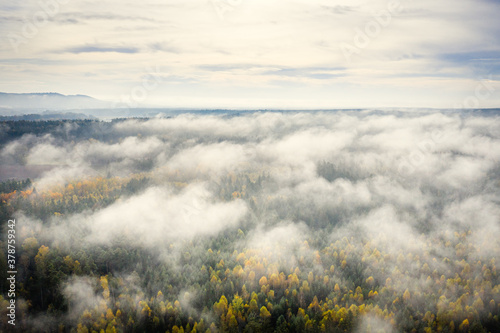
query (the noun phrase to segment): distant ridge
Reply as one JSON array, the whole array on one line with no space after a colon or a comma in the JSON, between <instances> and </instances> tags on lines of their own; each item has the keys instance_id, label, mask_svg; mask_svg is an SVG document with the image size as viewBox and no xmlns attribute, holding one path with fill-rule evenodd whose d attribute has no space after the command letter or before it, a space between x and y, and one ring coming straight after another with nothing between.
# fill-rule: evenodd
<instances>
[{"instance_id":1,"label":"distant ridge","mask_svg":"<svg viewBox=\"0 0 500 333\"><path fill-rule=\"evenodd\" d=\"M92 109L109 107L109 103L94 98L86 95L65 95L55 92L33 93L10 93L0 92L0 108L9 109L20 109L43 110L58 110L81 109Z\"/></svg>"}]
</instances>

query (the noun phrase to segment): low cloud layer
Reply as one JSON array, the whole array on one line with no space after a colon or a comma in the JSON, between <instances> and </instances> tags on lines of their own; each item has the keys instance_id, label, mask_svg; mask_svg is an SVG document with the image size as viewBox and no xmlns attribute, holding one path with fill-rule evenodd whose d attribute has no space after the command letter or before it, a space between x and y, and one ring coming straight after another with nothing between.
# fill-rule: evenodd
<instances>
[{"instance_id":1,"label":"low cloud layer","mask_svg":"<svg viewBox=\"0 0 500 333\"><path fill-rule=\"evenodd\" d=\"M388 274L401 279L390 286L395 290L418 295L429 288L429 279L436 279L455 268L449 262L459 257L463 245L459 242L467 237L471 260L499 260L500 220L500 118L483 113L411 112L393 113L372 111L340 112L250 113L238 116L220 115L181 115L167 119L129 120L113 123L106 139L79 139L76 128L68 130L69 141L55 135L25 136L4 146L0 153L4 159L26 165L54 163L57 168L36 180L34 185L41 193L55 186L91 177L126 177L139 174L151 180L142 190L121 197L106 207L52 218L43 222L17 215L26 222L22 238L35 234L57 246L73 248L111 245L119 241L174 264L171 269L197 277L200 269L191 271L182 264L194 259L202 266L205 260L220 260L210 249L212 242L224 241L224 233L239 234L237 243L224 245L226 252L243 251L279 264L288 273L300 263L316 274L322 274L324 269L316 252L334 245L344 249L352 261L363 256L367 247L384 253L384 257L365 262L361 273L383 282ZM91 305L99 301L85 280L69 281L64 290L68 299L85 298ZM361 328L371 327L373 331L394 329L378 317L369 316L360 321ZM184 308L192 308L193 289L179 290ZM243 276L248 276L252 267L250 263ZM88 290L87 295L79 295L77 290Z\"/></svg>"}]
</instances>

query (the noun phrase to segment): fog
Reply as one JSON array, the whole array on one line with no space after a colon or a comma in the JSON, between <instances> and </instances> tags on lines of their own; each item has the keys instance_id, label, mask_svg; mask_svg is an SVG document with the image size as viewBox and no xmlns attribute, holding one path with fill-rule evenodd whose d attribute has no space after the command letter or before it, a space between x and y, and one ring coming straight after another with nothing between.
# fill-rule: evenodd
<instances>
[{"instance_id":1,"label":"fog","mask_svg":"<svg viewBox=\"0 0 500 333\"><path fill-rule=\"evenodd\" d=\"M210 191L223 175L248 172L269 174L271 180L255 195L269 197L269 203L288 204L305 220L315 211L326 211L337 217L343 229L355 225L369 234L375 230L392 238L379 241L391 248L404 247L407 239L423 231L422 226L438 231L452 225L498 234L498 178L500 151L500 131L499 118L468 114L442 113L420 113L382 114L367 111L363 112L303 113L254 113L236 117L211 115L207 116L183 115L168 119L128 120L114 125L111 134L114 139L103 142L94 139L81 141L74 137L70 140L62 140L49 135L38 137L28 135L5 146L0 153L3 159L14 161L24 155L24 165L57 165L35 182L37 190L92 176L125 176L132 173L146 173L156 180L151 188L129 198L125 198L99 211L71 217L83 220L90 228L87 240L93 242L105 241L131 229L140 236L134 241L149 247L164 238L191 238L197 235L214 235L228 227L240 224L247 213L247 205L243 200L225 203L218 200ZM164 179L174 173L179 180L194 184L177 194ZM334 173L329 179L317 173L320 162L330 162ZM65 130L71 139L74 128L67 126ZM258 218L264 222L272 218L265 215ZM279 223L282 215L272 222ZM292 223L305 222L299 219Z\"/></svg>"},{"instance_id":2,"label":"fog","mask_svg":"<svg viewBox=\"0 0 500 333\"><path fill-rule=\"evenodd\" d=\"M346 241L352 246L351 251L361 255L366 244L388 253L384 270L367 262L366 275L382 280L397 266L404 276L395 288L417 293L425 288L428 272L422 273L420 263L407 258L435 258L429 272L436 270L439 276L450 268L444 258L453 259L456 251L441 245L454 238L454 232L474 231L468 239L474 248L470 260L500 260L500 208L500 118L471 112L415 112L340 111L334 112L277 113L256 112L239 115L180 115L173 118L123 121L113 124L106 140L78 139L75 127L65 127L67 141L53 135L36 136L27 135L4 146L0 153L3 160L26 165L56 165L54 169L35 180L34 186L39 192L72 182L94 177L126 177L132 174L141 174L152 180L139 192L121 198L101 209L55 217L45 222L18 214L18 218L27 221L21 237L37 236L60 247L75 248L123 242L159 256L157 260L172 263L174 268L182 271L182 259L187 246L192 256L207 251L211 242L224 233L244 229L244 234L232 247L281 264L288 274L300 260L313 260L314 252L331 243ZM84 307L99 303L100 296L94 293L89 278L83 277L65 282L64 293L70 302L70 313L80 313ZM221 192L225 177L248 175L254 183L258 176L266 177L259 186L243 188L229 200L223 198L234 193ZM378 318L367 316L360 323L360 332L367 326L378 327L386 332L393 329ZM192 290L182 290L181 302L186 309L195 297ZM322 272L322 268L311 263L311 270Z\"/></svg>"}]
</instances>

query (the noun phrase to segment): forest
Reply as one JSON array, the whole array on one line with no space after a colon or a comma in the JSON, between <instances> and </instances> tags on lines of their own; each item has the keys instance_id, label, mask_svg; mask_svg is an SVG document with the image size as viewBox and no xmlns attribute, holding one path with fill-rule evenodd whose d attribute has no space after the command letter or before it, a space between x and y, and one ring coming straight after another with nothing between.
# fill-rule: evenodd
<instances>
[{"instance_id":1,"label":"forest","mask_svg":"<svg viewBox=\"0 0 500 333\"><path fill-rule=\"evenodd\" d=\"M255 112L236 114L181 114L166 118L98 120L0 121L0 166L51 166L32 180L22 176L0 182L0 331L41 332L442 332L500 332L500 274L495 265L500 262L500 116L485 112L385 112L369 111ZM9 324L9 293L8 268L9 220L15 220L16 326Z\"/></svg>"}]
</instances>

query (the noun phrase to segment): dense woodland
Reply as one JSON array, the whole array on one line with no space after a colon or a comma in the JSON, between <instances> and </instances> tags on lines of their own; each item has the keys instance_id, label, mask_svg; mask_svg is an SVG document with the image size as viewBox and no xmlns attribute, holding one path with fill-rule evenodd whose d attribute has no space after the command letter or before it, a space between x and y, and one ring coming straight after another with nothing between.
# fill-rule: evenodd
<instances>
[{"instance_id":1,"label":"dense woodland","mask_svg":"<svg viewBox=\"0 0 500 333\"><path fill-rule=\"evenodd\" d=\"M351 220L361 217L371 218L370 212L385 204L383 199L373 199L352 203L346 195L339 204L331 205L297 194L304 189L294 184L290 185L293 191L283 191L279 176L284 170L250 167L208 175L200 166L195 173L180 169L159 170L154 162L139 160L124 174L117 175L109 171L109 164L102 168L101 175L80 177L50 185L30 179L9 180L0 184L0 215L3 231L0 246L0 311L1 331L11 330L7 322L6 223L11 217L17 220L17 331L29 332L388 332L500 332L500 273L496 268L500 252L498 239L469 223L456 223L447 228L435 229L432 216L445 216L449 201L472 195L470 190L444 190L436 184L422 182L417 185L423 195L433 200L425 206L427 213L421 215L413 206L397 207L394 215L419 221L407 238L397 231L357 230L364 225L352 225ZM109 239L97 242L89 241L93 226L84 222L114 207L125 207L155 188L168 189L167 199L181 197L202 183L212 195L209 203L224 205L244 205L246 212L240 220L214 233L158 238L152 246L129 226L112 225ZM112 131L115 122L76 121L20 122L2 123L10 128L2 137L2 148L24 135L42 137L48 133L63 141L94 140L109 144L123 142ZM350 167L346 161L322 159L315 161L315 181L326 186L360 186L362 180L379 179L376 175ZM488 175L494 180L475 190L497 195L500 184L497 165ZM188 208L203 216L204 208ZM200 218L190 213L183 221ZM68 234L56 235L59 230L72 231ZM316 190L306 188L306 194Z\"/></svg>"},{"instance_id":2,"label":"dense woodland","mask_svg":"<svg viewBox=\"0 0 500 333\"><path fill-rule=\"evenodd\" d=\"M115 119L109 122L103 122L95 120L66 120L41 120L37 121L29 120L4 120L0 121L0 144L3 145L16 139L20 138L24 135L30 135L41 136L49 134L57 138L63 139L69 139L70 137L68 133L71 129L71 138L88 139L92 138L109 140L110 136L106 137L106 133L108 133L112 125L125 119ZM8 117L9 119L15 117Z\"/></svg>"}]
</instances>

